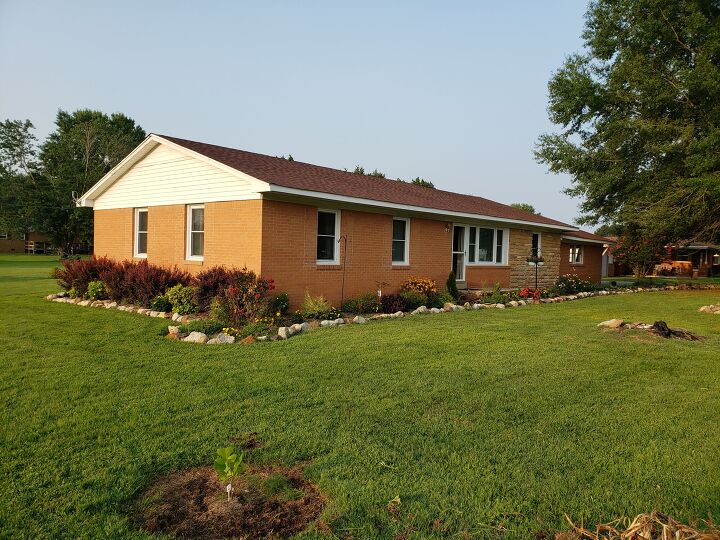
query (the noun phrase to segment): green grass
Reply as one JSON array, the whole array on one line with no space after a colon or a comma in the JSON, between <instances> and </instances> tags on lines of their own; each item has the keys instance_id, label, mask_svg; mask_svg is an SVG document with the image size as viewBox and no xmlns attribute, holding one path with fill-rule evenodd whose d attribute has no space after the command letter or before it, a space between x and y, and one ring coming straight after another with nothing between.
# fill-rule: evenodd
<instances>
[{"instance_id":1,"label":"green grass","mask_svg":"<svg viewBox=\"0 0 720 540\"><path fill-rule=\"evenodd\" d=\"M3 256L0 267L0 538L146 538L132 529L125 514L136 496L159 473L211 462L217 449L238 433L257 431L265 447L245 453L248 461L300 464L332 501L323 515L336 536L359 539L390 538L413 526L412 538L456 537L464 531L471 538L524 538L565 527L564 513L588 524L658 508L685 521L720 514L720 317L698 313L698 306L720 302L718 291L684 291L604 297L559 304L416 317L311 332L286 341L248 346L206 347L166 341L157 332L168 322L117 311L46 302L40 296L58 289L47 276L56 261L38 256ZM597 322L614 317L653 322L659 318L709 337L700 343L670 341L600 331ZM388 512L387 503L399 494L401 501L399 521Z\"/></svg>"}]
</instances>

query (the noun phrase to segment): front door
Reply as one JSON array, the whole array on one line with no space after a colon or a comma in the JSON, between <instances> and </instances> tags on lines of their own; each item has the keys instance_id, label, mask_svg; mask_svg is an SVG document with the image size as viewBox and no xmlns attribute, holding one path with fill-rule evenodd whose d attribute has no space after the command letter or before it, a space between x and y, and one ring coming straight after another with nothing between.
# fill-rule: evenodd
<instances>
[{"instance_id":1,"label":"front door","mask_svg":"<svg viewBox=\"0 0 720 540\"><path fill-rule=\"evenodd\" d=\"M453 230L452 259L452 270L455 275L457 281L464 281L465 263L465 227L454 225Z\"/></svg>"}]
</instances>

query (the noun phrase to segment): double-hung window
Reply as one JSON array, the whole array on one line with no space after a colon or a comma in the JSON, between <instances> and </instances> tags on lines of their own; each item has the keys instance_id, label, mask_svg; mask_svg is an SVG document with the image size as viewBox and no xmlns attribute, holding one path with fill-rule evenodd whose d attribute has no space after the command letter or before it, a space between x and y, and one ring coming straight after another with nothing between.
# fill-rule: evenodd
<instances>
[{"instance_id":1,"label":"double-hung window","mask_svg":"<svg viewBox=\"0 0 720 540\"><path fill-rule=\"evenodd\" d=\"M135 211L135 215L134 256L143 258L147 257L148 231L148 212L147 208L137 208Z\"/></svg>"},{"instance_id":2,"label":"double-hung window","mask_svg":"<svg viewBox=\"0 0 720 540\"><path fill-rule=\"evenodd\" d=\"M499 229L480 227L469 227L468 236L468 264L505 264L507 235L504 229Z\"/></svg>"},{"instance_id":3,"label":"double-hung window","mask_svg":"<svg viewBox=\"0 0 720 540\"><path fill-rule=\"evenodd\" d=\"M392 245L392 265L407 265L409 260L409 220L405 218L393 218Z\"/></svg>"},{"instance_id":4,"label":"double-hung window","mask_svg":"<svg viewBox=\"0 0 720 540\"><path fill-rule=\"evenodd\" d=\"M339 264L338 249L339 225L339 211L329 210L318 210L317 217L317 243L316 258L318 264Z\"/></svg>"},{"instance_id":5,"label":"double-hung window","mask_svg":"<svg viewBox=\"0 0 720 540\"><path fill-rule=\"evenodd\" d=\"M1 233L0 234L0 239L3 240L7 240L9 237L7 232L3 232Z\"/></svg>"},{"instance_id":6,"label":"double-hung window","mask_svg":"<svg viewBox=\"0 0 720 540\"><path fill-rule=\"evenodd\" d=\"M187 216L187 260L203 260L204 252L204 205L189 205Z\"/></svg>"},{"instance_id":7,"label":"double-hung window","mask_svg":"<svg viewBox=\"0 0 720 540\"><path fill-rule=\"evenodd\" d=\"M572 245L570 248L569 259L570 264L583 264L583 246L579 245Z\"/></svg>"}]
</instances>

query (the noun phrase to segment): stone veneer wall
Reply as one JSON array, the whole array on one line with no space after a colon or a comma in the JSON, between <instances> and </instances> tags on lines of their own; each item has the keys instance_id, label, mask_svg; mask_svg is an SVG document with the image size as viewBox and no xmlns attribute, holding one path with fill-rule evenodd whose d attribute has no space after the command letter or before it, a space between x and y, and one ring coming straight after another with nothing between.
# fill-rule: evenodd
<instances>
[{"instance_id":1,"label":"stone veneer wall","mask_svg":"<svg viewBox=\"0 0 720 540\"><path fill-rule=\"evenodd\" d=\"M530 256L532 241L532 231L523 229L510 229L509 259L510 271L510 286L514 288L535 287L535 266L529 266L526 259ZM559 233L541 232L541 253L545 260L544 265L538 268L538 286L543 287L548 287L553 285L560 274L560 252L561 237Z\"/></svg>"}]
</instances>

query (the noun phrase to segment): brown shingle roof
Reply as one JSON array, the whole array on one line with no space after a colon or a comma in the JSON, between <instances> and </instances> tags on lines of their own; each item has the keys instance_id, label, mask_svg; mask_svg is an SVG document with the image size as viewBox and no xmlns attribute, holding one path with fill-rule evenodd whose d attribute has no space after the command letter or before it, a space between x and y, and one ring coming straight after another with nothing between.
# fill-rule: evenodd
<instances>
[{"instance_id":1,"label":"brown shingle roof","mask_svg":"<svg viewBox=\"0 0 720 540\"><path fill-rule=\"evenodd\" d=\"M567 236L596 241L601 241L605 243L613 244L617 242L611 238L598 235L588 232L580 230L574 231L568 231Z\"/></svg>"},{"instance_id":2,"label":"brown shingle roof","mask_svg":"<svg viewBox=\"0 0 720 540\"><path fill-rule=\"evenodd\" d=\"M546 217L530 213L480 197L423 187L410 183L358 174L281 158L162 135L158 136L268 183L283 187L419 207L531 222L540 225L565 226L572 230L576 227Z\"/></svg>"}]
</instances>

